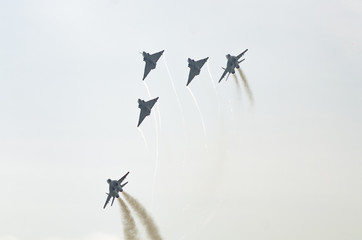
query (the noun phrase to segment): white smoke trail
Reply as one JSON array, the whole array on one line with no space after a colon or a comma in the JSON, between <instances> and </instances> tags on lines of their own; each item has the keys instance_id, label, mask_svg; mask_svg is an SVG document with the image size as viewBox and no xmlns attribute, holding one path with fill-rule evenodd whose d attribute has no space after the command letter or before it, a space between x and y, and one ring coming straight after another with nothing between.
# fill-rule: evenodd
<instances>
[{"instance_id":1,"label":"white smoke trail","mask_svg":"<svg viewBox=\"0 0 362 240\"><path fill-rule=\"evenodd\" d=\"M153 114L154 118L155 125L156 143L156 158L154 172L152 187L152 195L151 206L153 207L154 200L155 188L157 173L159 161L159 140L158 129L157 125L156 116L154 115Z\"/></svg>"},{"instance_id":2,"label":"white smoke trail","mask_svg":"<svg viewBox=\"0 0 362 240\"><path fill-rule=\"evenodd\" d=\"M159 105L158 103L156 106L156 109L158 113L158 118L159 122L158 122L161 129L161 117L160 112L158 104ZM145 87L147 92L150 99L152 98L150 91L146 82L147 81L143 81Z\"/></svg>"},{"instance_id":3,"label":"white smoke trail","mask_svg":"<svg viewBox=\"0 0 362 240\"><path fill-rule=\"evenodd\" d=\"M165 55L164 54L163 58L165 66L171 82L172 87L176 97L179 107L182 118L184 129L186 129L186 127L184 115L181 103L176 90L173 79L170 72L167 64Z\"/></svg>"},{"instance_id":4,"label":"white smoke trail","mask_svg":"<svg viewBox=\"0 0 362 240\"><path fill-rule=\"evenodd\" d=\"M215 91L215 92L217 99L218 104L218 108L219 116L221 111L220 98L218 92L216 88L214 80L210 70L209 63L209 61L206 62L208 71L210 78L210 80L212 84Z\"/></svg>"},{"instance_id":5,"label":"white smoke trail","mask_svg":"<svg viewBox=\"0 0 362 240\"><path fill-rule=\"evenodd\" d=\"M145 144L147 152L149 152L149 149L147 141L145 137L141 128L139 127L137 127L137 128L141 135Z\"/></svg>"},{"instance_id":6,"label":"white smoke trail","mask_svg":"<svg viewBox=\"0 0 362 240\"><path fill-rule=\"evenodd\" d=\"M200 109L197 101L194 95L189 87L187 85L187 88L193 99L198 111L200 115L201 120L204 133L205 138L207 138L206 128L205 125L202 113ZM207 149L207 145L205 142L205 146Z\"/></svg>"},{"instance_id":7,"label":"white smoke trail","mask_svg":"<svg viewBox=\"0 0 362 240\"><path fill-rule=\"evenodd\" d=\"M151 216L147 213L146 209L134 198L125 192L123 192L123 194L126 200L136 213L145 227L146 227L146 231L149 237L153 240L162 240L161 236L157 227L154 221Z\"/></svg>"},{"instance_id":8,"label":"white smoke trail","mask_svg":"<svg viewBox=\"0 0 362 240\"><path fill-rule=\"evenodd\" d=\"M155 188L157 173L159 161L159 133L157 121L155 114L153 114L155 126L156 142L156 158L154 170L153 180L152 187L152 191L151 206L153 207L154 200ZM144 85L145 86L148 93L150 100L152 97L147 84L145 81L143 81ZM158 111L159 119L160 121L160 114L159 109L157 104L156 108Z\"/></svg>"},{"instance_id":9,"label":"white smoke trail","mask_svg":"<svg viewBox=\"0 0 362 240\"><path fill-rule=\"evenodd\" d=\"M209 61L206 62L208 71L210 78L211 82L216 93L217 96L218 94L218 92L217 92L213 77L212 76L209 65Z\"/></svg>"},{"instance_id":10,"label":"white smoke trail","mask_svg":"<svg viewBox=\"0 0 362 240\"><path fill-rule=\"evenodd\" d=\"M118 200L121 206L122 214L122 220L123 222L125 239L128 240L138 240L138 232L134 219L131 214L130 210L125 203L121 198L118 198Z\"/></svg>"}]
</instances>

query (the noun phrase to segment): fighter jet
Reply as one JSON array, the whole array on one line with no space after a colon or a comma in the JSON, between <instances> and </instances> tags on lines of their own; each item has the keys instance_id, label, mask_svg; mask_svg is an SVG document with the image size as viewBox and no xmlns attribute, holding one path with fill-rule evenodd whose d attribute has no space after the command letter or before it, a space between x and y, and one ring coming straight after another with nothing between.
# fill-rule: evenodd
<instances>
[{"instance_id":1,"label":"fighter jet","mask_svg":"<svg viewBox=\"0 0 362 240\"><path fill-rule=\"evenodd\" d=\"M139 121L137 127L139 127L139 126L145 118L146 116L150 115L152 109L154 105L157 101L159 97L158 97L156 98L155 98L146 102L146 101L139 99L138 100L138 106L140 109L141 110L140 113Z\"/></svg>"},{"instance_id":2,"label":"fighter jet","mask_svg":"<svg viewBox=\"0 0 362 240\"><path fill-rule=\"evenodd\" d=\"M152 69L155 69L157 61L158 61L162 54L163 54L164 50L161 51L153 54L150 54L143 51L142 56L143 54L143 59L146 63L144 73L143 79L141 80L144 80Z\"/></svg>"},{"instance_id":3,"label":"fighter jet","mask_svg":"<svg viewBox=\"0 0 362 240\"><path fill-rule=\"evenodd\" d=\"M239 63L240 63L246 59L238 60L249 50L247 49L240 54L236 56L232 56L229 54L226 55L227 60L227 64L226 68L222 68L224 69L224 71L219 81L219 83L224 78L227 73L226 81L229 76L231 74L229 73L234 74L235 72L235 68L239 69L240 68Z\"/></svg>"},{"instance_id":4,"label":"fighter jet","mask_svg":"<svg viewBox=\"0 0 362 240\"><path fill-rule=\"evenodd\" d=\"M198 76L202 67L206 62L208 59L208 57L197 61L195 61L192 59L188 58L188 66L190 69L188 80L188 81L186 85L187 87L189 84L197 74Z\"/></svg>"},{"instance_id":5,"label":"fighter jet","mask_svg":"<svg viewBox=\"0 0 362 240\"><path fill-rule=\"evenodd\" d=\"M108 195L105 203L104 208L105 208L108 203L112 197L113 197L111 205L112 207L115 198L119 198L119 194L118 193L123 191L123 187L129 182L127 182L123 184L122 183L129 173L128 171L125 175L118 180L114 180L108 179L107 182L109 185L109 193L105 193Z\"/></svg>"}]
</instances>

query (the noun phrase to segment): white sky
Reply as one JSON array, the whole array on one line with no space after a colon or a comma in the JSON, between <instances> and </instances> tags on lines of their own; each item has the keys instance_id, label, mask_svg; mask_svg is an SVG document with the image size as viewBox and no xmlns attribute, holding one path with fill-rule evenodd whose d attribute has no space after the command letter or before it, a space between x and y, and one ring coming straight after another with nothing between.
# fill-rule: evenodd
<instances>
[{"instance_id":1,"label":"white sky","mask_svg":"<svg viewBox=\"0 0 362 240\"><path fill-rule=\"evenodd\" d=\"M362 238L362 77L362 1L157 1L83 0L61 1L13 1L0 1L0 240L106 240L123 239L119 204L102 209L106 196L108 178L115 179L130 171L126 191L139 200L153 216L164 239L256 239L301 239L356 240ZM142 80L144 65L140 51L152 52L166 50L156 67L146 79L153 97L159 96L160 121L157 176L154 180L157 144L154 117L156 110L140 125L150 147L148 152L136 127L139 113L137 98L149 99ZM238 54L247 48L246 59L241 65L254 94L255 106L251 106L244 88L239 90L232 77L227 81L217 82L226 63L225 54ZM213 86L206 65L190 85L198 101L206 127L205 137L199 113L185 86L188 74L187 57L197 59L207 57L216 90ZM182 109L178 105L165 64L165 60L173 78Z\"/></svg>"}]
</instances>

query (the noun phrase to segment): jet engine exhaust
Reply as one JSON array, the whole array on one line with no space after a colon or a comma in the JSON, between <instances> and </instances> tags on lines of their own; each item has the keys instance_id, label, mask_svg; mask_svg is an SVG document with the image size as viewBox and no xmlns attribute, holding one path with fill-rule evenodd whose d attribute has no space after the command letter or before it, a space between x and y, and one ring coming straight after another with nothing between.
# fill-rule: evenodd
<instances>
[{"instance_id":1,"label":"jet engine exhaust","mask_svg":"<svg viewBox=\"0 0 362 240\"><path fill-rule=\"evenodd\" d=\"M124 191L123 194L126 200L132 208L136 213L145 227L148 235L152 240L162 240L162 239L159 232L157 227L152 218L147 212L145 208L134 198Z\"/></svg>"},{"instance_id":2,"label":"jet engine exhaust","mask_svg":"<svg viewBox=\"0 0 362 240\"><path fill-rule=\"evenodd\" d=\"M122 218L124 229L124 235L126 240L138 240L138 232L134 219L131 214L130 210L125 203L121 198L118 198L118 200L120 204L122 212Z\"/></svg>"},{"instance_id":3,"label":"jet engine exhaust","mask_svg":"<svg viewBox=\"0 0 362 240\"><path fill-rule=\"evenodd\" d=\"M245 87L250 100L253 105L254 101L252 93L247 81L247 80L241 69L242 68L238 68L238 71L240 75Z\"/></svg>"}]
</instances>

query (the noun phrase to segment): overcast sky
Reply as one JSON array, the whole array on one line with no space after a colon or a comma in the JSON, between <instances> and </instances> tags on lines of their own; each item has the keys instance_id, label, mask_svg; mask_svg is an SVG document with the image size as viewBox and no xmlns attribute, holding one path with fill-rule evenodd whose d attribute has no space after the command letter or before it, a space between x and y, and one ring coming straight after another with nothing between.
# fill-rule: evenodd
<instances>
[{"instance_id":1,"label":"overcast sky","mask_svg":"<svg viewBox=\"0 0 362 240\"><path fill-rule=\"evenodd\" d=\"M139 200L152 215L164 239L189 240L204 239L297 240L314 239L319 240L362 239L362 11L362 2L357 0L331 1L251 1L161 1L97 0L41 1L0 1L0 240L107 240L124 239L119 203L102 210L108 188L106 178L117 179L130 170L126 192ZM150 99L142 79L144 65L140 51L153 52L166 50L145 81L152 96L160 98L150 116L140 125L147 144L136 127L139 114L137 98ZM236 55L249 48L241 65L256 102L252 105L238 74L239 86L232 76L217 84L226 63L225 54ZM188 73L187 58L199 59L209 57L208 63L189 86L197 101L197 106L186 86ZM138 223L142 239L148 239L142 225Z\"/></svg>"}]
</instances>

